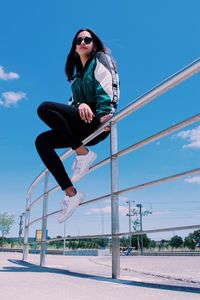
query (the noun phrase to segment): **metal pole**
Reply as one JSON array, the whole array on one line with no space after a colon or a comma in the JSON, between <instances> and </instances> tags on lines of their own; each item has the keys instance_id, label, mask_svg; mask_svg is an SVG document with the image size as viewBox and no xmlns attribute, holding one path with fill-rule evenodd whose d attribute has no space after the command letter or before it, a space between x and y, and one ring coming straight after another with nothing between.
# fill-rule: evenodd
<instances>
[{"instance_id":1,"label":"metal pole","mask_svg":"<svg viewBox=\"0 0 200 300\"><path fill-rule=\"evenodd\" d=\"M42 227L42 239L41 243L40 260L40 266L44 266L45 264L45 256L47 244L46 241L46 236L47 222L48 204L48 185L49 171L45 171L44 189L43 209Z\"/></svg>"},{"instance_id":2,"label":"metal pole","mask_svg":"<svg viewBox=\"0 0 200 300\"><path fill-rule=\"evenodd\" d=\"M23 261L27 260L28 253L29 249L28 238L29 234L29 230L30 214L30 210L31 198L31 194L32 193L28 194L26 202L26 208L25 219L24 236L24 240L23 255L22 259Z\"/></svg>"},{"instance_id":3,"label":"metal pole","mask_svg":"<svg viewBox=\"0 0 200 300\"><path fill-rule=\"evenodd\" d=\"M102 208L102 234L104 234L104 212Z\"/></svg>"},{"instance_id":4,"label":"metal pole","mask_svg":"<svg viewBox=\"0 0 200 300\"><path fill-rule=\"evenodd\" d=\"M20 244L21 242L22 239L21 238L23 230L23 218L25 214L26 213L22 213L19 217L19 235L18 240Z\"/></svg>"},{"instance_id":5,"label":"metal pole","mask_svg":"<svg viewBox=\"0 0 200 300\"><path fill-rule=\"evenodd\" d=\"M128 215L129 219L129 232L131 232L131 207L130 200L127 201L128 205L128 209L129 211L127 215ZM129 245L131 248L131 234L129 237Z\"/></svg>"},{"instance_id":6,"label":"metal pole","mask_svg":"<svg viewBox=\"0 0 200 300\"><path fill-rule=\"evenodd\" d=\"M118 150L117 143L117 127L116 123L111 122L111 133L110 140L111 148L110 146L111 154L111 211L112 231L111 229L112 235L112 278L118 278L120 275L120 238L116 236L114 236L114 234L119 233L119 195L115 194L118 190L118 160L116 154Z\"/></svg>"},{"instance_id":7,"label":"metal pole","mask_svg":"<svg viewBox=\"0 0 200 300\"><path fill-rule=\"evenodd\" d=\"M65 250L66 250L65 246L66 238L66 220L64 223L64 234L63 247L63 255L65 255Z\"/></svg>"},{"instance_id":8,"label":"metal pole","mask_svg":"<svg viewBox=\"0 0 200 300\"><path fill-rule=\"evenodd\" d=\"M142 204L137 204L137 207L139 207L140 221L140 231L142 231ZM143 235L142 234L140 238L141 244L141 248L140 246L141 250L141 254L143 255Z\"/></svg>"}]
</instances>

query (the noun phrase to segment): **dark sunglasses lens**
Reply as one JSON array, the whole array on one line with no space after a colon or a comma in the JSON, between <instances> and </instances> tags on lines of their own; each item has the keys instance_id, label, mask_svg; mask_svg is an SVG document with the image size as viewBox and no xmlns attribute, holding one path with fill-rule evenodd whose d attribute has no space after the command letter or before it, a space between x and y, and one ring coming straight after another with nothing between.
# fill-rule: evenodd
<instances>
[{"instance_id":1,"label":"dark sunglasses lens","mask_svg":"<svg viewBox=\"0 0 200 300\"><path fill-rule=\"evenodd\" d=\"M84 38L77 38L76 40L76 44L79 45L80 45L83 39Z\"/></svg>"},{"instance_id":2,"label":"dark sunglasses lens","mask_svg":"<svg viewBox=\"0 0 200 300\"><path fill-rule=\"evenodd\" d=\"M90 44L92 42L92 38L90 37L86 37L84 38L80 37L76 39L76 44L79 45L81 44L82 40L84 40L85 44Z\"/></svg>"},{"instance_id":3,"label":"dark sunglasses lens","mask_svg":"<svg viewBox=\"0 0 200 300\"><path fill-rule=\"evenodd\" d=\"M88 37L84 37L86 38L84 40L85 44L90 44L92 42L92 38Z\"/></svg>"}]
</instances>

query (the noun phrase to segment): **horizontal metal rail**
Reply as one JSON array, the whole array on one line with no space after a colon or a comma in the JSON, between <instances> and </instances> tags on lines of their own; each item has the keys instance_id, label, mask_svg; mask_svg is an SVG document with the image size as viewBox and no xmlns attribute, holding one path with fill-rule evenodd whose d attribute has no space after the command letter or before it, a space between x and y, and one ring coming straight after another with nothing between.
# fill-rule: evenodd
<instances>
[{"instance_id":1,"label":"horizontal metal rail","mask_svg":"<svg viewBox=\"0 0 200 300\"><path fill-rule=\"evenodd\" d=\"M191 175L200 173L200 168L196 168L198 169L194 169L186 171L169 176L165 177L152 181L144 183L134 186L121 190L115 193L115 194L120 195L130 192L134 192L134 191L148 187L175 180L179 179L186 176L190 176ZM96 198L86 201L80 204L80 206L86 205L86 204L99 201L102 200L104 200L110 197L112 195L110 194L105 194L107 195L100 196ZM42 220L43 217L40 217L36 219L29 222L29 226L30 226ZM59 213L60 213L61 210L57 210L46 215L47 218L51 216L53 216Z\"/></svg>"},{"instance_id":2,"label":"horizontal metal rail","mask_svg":"<svg viewBox=\"0 0 200 300\"><path fill-rule=\"evenodd\" d=\"M117 157L120 157L129 153L146 145L159 139L177 131L196 122L200 121L200 114L197 114L179 123L161 131L149 137L142 140L137 143L130 146L122 150L117 153L116 154ZM109 157L91 167L87 173L89 173L105 165L110 162L110 157ZM41 201L43 200L43 195L41 195L35 200L30 204L29 208L31 208L36 205ZM50 194L60 189L60 188L57 184L55 187L51 188L48 192Z\"/></svg>"},{"instance_id":3,"label":"horizontal metal rail","mask_svg":"<svg viewBox=\"0 0 200 300\"><path fill-rule=\"evenodd\" d=\"M114 235L116 236L134 236L147 234L151 234L160 232L177 231L195 229L200 229L200 224L195 224L193 225L183 226L171 227L165 228L161 228L148 230L129 232L121 232L117 234ZM113 235L110 233L107 234L102 234L88 235L70 236L55 238L47 240L47 243L55 241L67 240L80 239L85 239L109 237ZM27 244L31 244L31 241L30 243Z\"/></svg>"},{"instance_id":4,"label":"horizontal metal rail","mask_svg":"<svg viewBox=\"0 0 200 300\"><path fill-rule=\"evenodd\" d=\"M164 93L171 89L182 82L200 71L200 60L199 58L193 62L174 74L163 81L155 87L148 91L144 94L136 99L135 101L131 103L118 114L114 119L115 121L119 121L133 112L145 105L159 96Z\"/></svg>"},{"instance_id":5,"label":"horizontal metal rail","mask_svg":"<svg viewBox=\"0 0 200 300\"><path fill-rule=\"evenodd\" d=\"M134 186L116 192L116 194L121 195L128 192L132 192L141 189L151 186L160 184L161 183L167 182L182 178L182 177L189 176L191 175L200 173L200 168L196 168L198 169L194 169L186 171L162 178L152 181L144 183ZM90 203L101 200L104 200L110 197L110 194L106 194L106 195L101 196L84 202L79 205L84 205Z\"/></svg>"},{"instance_id":6,"label":"horizontal metal rail","mask_svg":"<svg viewBox=\"0 0 200 300\"><path fill-rule=\"evenodd\" d=\"M193 62L178 72L174 74L156 86L152 89L136 99L135 101L130 104L105 123L97 130L83 141L83 144L85 144L104 131L104 127L110 123L111 121L113 122L117 122L126 117L130 114L151 101L155 99L159 96L172 88L193 75L200 71L200 59L198 59ZM28 195L29 195L34 187L45 175L46 168L32 183L30 187L29 186ZM61 156L61 160L62 160L68 157L74 152L73 150L69 150Z\"/></svg>"},{"instance_id":7,"label":"horizontal metal rail","mask_svg":"<svg viewBox=\"0 0 200 300\"><path fill-rule=\"evenodd\" d=\"M194 224L196 225L181 226L165 228L155 229L140 231L132 233L133 232L126 232L115 234L119 236L130 235L135 235L133 236L140 235L149 234L161 232L174 231L185 230L196 229L200 229L200 224Z\"/></svg>"}]
</instances>

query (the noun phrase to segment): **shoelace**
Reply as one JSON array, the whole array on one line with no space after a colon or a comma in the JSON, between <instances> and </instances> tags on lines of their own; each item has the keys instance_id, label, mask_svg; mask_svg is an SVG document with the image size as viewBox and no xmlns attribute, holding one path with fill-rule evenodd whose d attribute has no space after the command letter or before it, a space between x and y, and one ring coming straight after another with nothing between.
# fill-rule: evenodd
<instances>
[{"instance_id":1,"label":"shoelace","mask_svg":"<svg viewBox=\"0 0 200 300\"><path fill-rule=\"evenodd\" d=\"M75 160L74 169L75 172L80 173L82 165L82 162L78 160Z\"/></svg>"},{"instance_id":2,"label":"shoelace","mask_svg":"<svg viewBox=\"0 0 200 300\"><path fill-rule=\"evenodd\" d=\"M63 211L64 208L67 208L68 204L68 200L66 203L66 200L61 200L60 203L61 207L61 211Z\"/></svg>"}]
</instances>

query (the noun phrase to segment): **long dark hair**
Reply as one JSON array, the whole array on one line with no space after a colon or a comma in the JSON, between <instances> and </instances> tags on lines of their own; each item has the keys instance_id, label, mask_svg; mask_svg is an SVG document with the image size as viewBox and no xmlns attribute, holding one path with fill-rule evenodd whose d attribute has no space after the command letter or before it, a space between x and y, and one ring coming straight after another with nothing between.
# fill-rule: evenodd
<instances>
[{"instance_id":1,"label":"long dark hair","mask_svg":"<svg viewBox=\"0 0 200 300\"><path fill-rule=\"evenodd\" d=\"M75 68L77 72L82 70L82 64L79 55L76 55L75 51L76 49L76 40L79 33L83 31L87 31L90 33L93 40L94 45L96 49L90 54L93 55L97 52L100 51L101 51L107 54L111 55L111 53L109 49L104 47L104 45L102 41L100 39L94 32L94 31L88 28L84 28L86 29L80 29L76 34L73 39L72 44L72 46L66 60L65 71L67 78L69 82L73 80L74 78ZM115 62L113 60L114 65L116 66Z\"/></svg>"}]
</instances>

